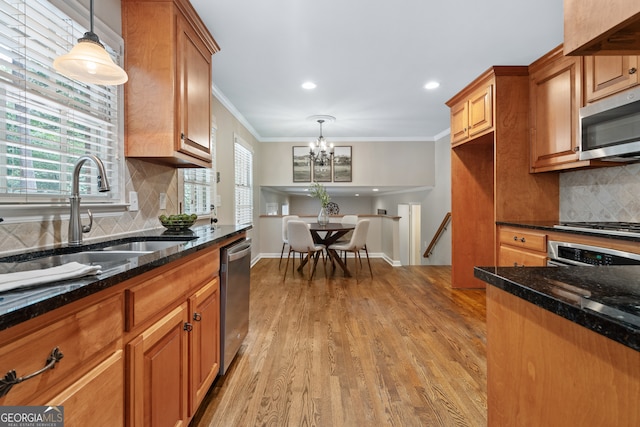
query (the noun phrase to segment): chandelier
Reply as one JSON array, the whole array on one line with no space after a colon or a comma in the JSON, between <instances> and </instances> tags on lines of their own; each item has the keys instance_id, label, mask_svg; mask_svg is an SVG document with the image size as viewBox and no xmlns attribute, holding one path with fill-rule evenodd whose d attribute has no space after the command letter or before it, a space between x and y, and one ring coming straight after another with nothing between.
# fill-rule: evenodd
<instances>
[{"instance_id":1,"label":"chandelier","mask_svg":"<svg viewBox=\"0 0 640 427\"><path fill-rule=\"evenodd\" d=\"M326 121L323 119L318 119L317 121L320 126L320 136L316 141L309 144L310 148L310 152L309 154L311 162L320 166L326 166L331 164L334 154L334 148L333 144L328 144L322 134L322 124Z\"/></svg>"}]
</instances>

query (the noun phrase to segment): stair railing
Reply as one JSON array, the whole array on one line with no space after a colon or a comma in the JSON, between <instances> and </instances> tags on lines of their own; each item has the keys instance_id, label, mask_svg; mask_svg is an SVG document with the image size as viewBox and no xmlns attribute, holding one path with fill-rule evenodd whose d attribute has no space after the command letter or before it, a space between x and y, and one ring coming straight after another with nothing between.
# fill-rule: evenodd
<instances>
[{"instance_id":1,"label":"stair railing","mask_svg":"<svg viewBox=\"0 0 640 427\"><path fill-rule=\"evenodd\" d=\"M443 219L439 227L423 255L423 257L428 258L432 253L434 248L442 234L447 228L446 228L451 218L451 212L448 212Z\"/></svg>"}]
</instances>

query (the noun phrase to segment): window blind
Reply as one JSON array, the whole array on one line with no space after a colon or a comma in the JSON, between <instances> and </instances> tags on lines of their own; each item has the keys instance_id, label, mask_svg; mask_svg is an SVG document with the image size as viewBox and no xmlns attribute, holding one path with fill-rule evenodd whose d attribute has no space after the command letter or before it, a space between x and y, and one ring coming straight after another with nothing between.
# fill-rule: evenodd
<instances>
[{"instance_id":1,"label":"window blind","mask_svg":"<svg viewBox=\"0 0 640 427\"><path fill-rule=\"evenodd\" d=\"M67 52L87 30L45 0L0 0L0 134L0 201L21 203L28 202L44 203L66 201L71 191L71 179L76 158L86 154L93 154L99 157L105 165L111 186L111 192L101 193L97 192L97 173L92 162L85 163L80 174L80 191L84 199L99 202L120 201L119 180L123 147L119 119L120 87L85 84L67 78L57 73L52 67L53 59ZM115 61L120 62L117 52L102 41Z\"/></svg>"},{"instance_id":2,"label":"window blind","mask_svg":"<svg viewBox=\"0 0 640 427\"><path fill-rule=\"evenodd\" d=\"M236 224L247 224L252 223L253 215L253 187L252 172L253 154L237 136L234 145L235 171L235 218Z\"/></svg>"},{"instance_id":3,"label":"window blind","mask_svg":"<svg viewBox=\"0 0 640 427\"><path fill-rule=\"evenodd\" d=\"M203 215L211 213L211 169L192 168L194 169L183 169L184 208L184 213L194 213L198 215Z\"/></svg>"}]
</instances>

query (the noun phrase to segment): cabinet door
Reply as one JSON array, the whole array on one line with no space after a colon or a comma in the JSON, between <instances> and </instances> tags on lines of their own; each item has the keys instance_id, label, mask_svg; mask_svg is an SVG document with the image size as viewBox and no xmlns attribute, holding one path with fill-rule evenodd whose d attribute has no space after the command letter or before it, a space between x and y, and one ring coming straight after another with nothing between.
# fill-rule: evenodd
<instances>
[{"instance_id":1,"label":"cabinet door","mask_svg":"<svg viewBox=\"0 0 640 427\"><path fill-rule=\"evenodd\" d=\"M188 419L187 411L188 385L188 334L185 330L185 324L188 319L187 303L185 302L173 310L129 343L127 347L129 354L129 426L164 427L186 426Z\"/></svg>"},{"instance_id":2,"label":"cabinet door","mask_svg":"<svg viewBox=\"0 0 640 427\"><path fill-rule=\"evenodd\" d=\"M501 245L499 249L499 259L498 261L500 266L546 266L547 259L546 254L542 253L527 252L513 247Z\"/></svg>"},{"instance_id":3,"label":"cabinet door","mask_svg":"<svg viewBox=\"0 0 640 427\"><path fill-rule=\"evenodd\" d=\"M454 144L464 141L469 137L469 125L468 120L469 116L468 111L468 102L464 101L451 108L450 114L451 116L451 143Z\"/></svg>"},{"instance_id":4,"label":"cabinet door","mask_svg":"<svg viewBox=\"0 0 640 427\"><path fill-rule=\"evenodd\" d=\"M190 351L191 371L190 416L193 415L219 372L220 366L220 307L219 284L218 277L204 286L190 298L191 323L193 324L193 330L190 336L191 340Z\"/></svg>"},{"instance_id":5,"label":"cabinet door","mask_svg":"<svg viewBox=\"0 0 640 427\"><path fill-rule=\"evenodd\" d=\"M590 103L602 98L616 93L639 84L640 80L638 70L638 56L584 56L585 78L584 84L585 88L585 99L586 103Z\"/></svg>"},{"instance_id":6,"label":"cabinet door","mask_svg":"<svg viewBox=\"0 0 640 427\"><path fill-rule=\"evenodd\" d=\"M180 141L178 150L201 158L205 160L211 160L210 140L211 106L211 55L191 26L183 17L178 16L177 27L180 84L179 111L180 116L178 122L181 127L180 134Z\"/></svg>"},{"instance_id":7,"label":"cabinet door","mask_svg":"<svg viewBox=\"0 0 640 427\"><path fill-rule=\"evenodd\" d=\"M473 93L469 100L469 114L468 122L469 128L469 137L471 138L493 127L492 90L492 85L488 85Z\"/></svg>"},{"instance_id":8,"label":"cabinet door","mask_svg":"<svg viewBox=\"0 0 640 427\"><path fill-rule=\"evenodd\" d=\"M79 427L94 426L115 427L124 426L124 356L123 350L118 351L62 392L46 403L47 406L64 406L64 427Z\"/></svg>"},{"instance_id":9,"label":"cabinet door","mask_svg":"<svg viewBox=\"0 0 640 427\"><path fill-rule=\"evenodd\" d=\"M581 58L558 56L556 59L532 73L530 80L531 108L531 169L535 172L539 169L578 161L578 110L581 104Z\"/></svg>"}]
</instances>

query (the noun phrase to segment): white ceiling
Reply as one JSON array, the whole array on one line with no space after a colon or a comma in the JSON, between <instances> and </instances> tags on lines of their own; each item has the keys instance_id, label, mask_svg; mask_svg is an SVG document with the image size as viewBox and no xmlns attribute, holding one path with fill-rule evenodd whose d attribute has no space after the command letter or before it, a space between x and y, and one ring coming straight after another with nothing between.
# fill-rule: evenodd
<instances>
[{"instance_id":1,"label":"white ceiling","mask_svg":"<svg viewBox=\"0 0 640 427\"><path fill-rule=\"evenodd\" d=\"M306 0L190 0L193 5L222 49L213 56L213 81L216 91L259 141L310 141L319 135L319 124L306 118L313 115L333 115L337 121L323 125L323 134L329 141L388 140L431 140L449 128L449 112L444 103L491 65L528 65L563 41L563 0L396 0L326 0L321 2ZM429 80L438 80L442 85L437 89L428 91L422 87ZM300 85L307 80L315 81L317 88L311 91L303 90Z\"/></svg>"}]
</instances>

